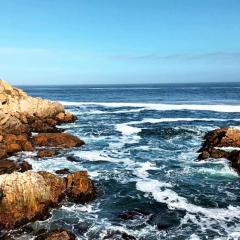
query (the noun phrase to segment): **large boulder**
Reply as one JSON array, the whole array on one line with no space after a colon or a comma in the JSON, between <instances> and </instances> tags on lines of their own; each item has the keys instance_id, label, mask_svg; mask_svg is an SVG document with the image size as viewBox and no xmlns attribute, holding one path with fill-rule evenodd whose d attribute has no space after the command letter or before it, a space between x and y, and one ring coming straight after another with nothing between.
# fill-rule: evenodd
<instances>
[{"instance_id":1,"label":"large boulder","mask_svg":"<svg viewBox=\"0 0 240 240\"><path fill-rule=\"evenodd\" d=\"M38 145L39 146L58 147L63 148L68 148L77 147L83 145L84 143L82 140L77 137L70 134L62 133L43 133L34 136L33 139L34 144Z\"/></svg>"},{"instance_id":2,"label":"large boulder","mask_svg":"<svg viewBox=\"0 0 240 240\"><path fill-rule=\"evenodd\" d=\"M42 172L36 173L37 172L27 171L29 172L21 173L15 172L11 174L5 174L0 176L0 187L1 191L0 206L0 225L5 228L11 228L17 226L45 215L49 207L56 206L60 200L63 193L66 187L65 181L61 178L55 175L46 172Z\"/></svg>"},{"instance_id":3,"label":"large boulder","mask_svg":"<svg viewBox=\"0 0 240 240\"><path fill-rule=\"evenodd\" d=\"M23 173L14 172L10 174L6 174L0 175L0 227L7 229L10 229L30 221L45 218L48 214L49 209L57 206L60 201L67 195L69 200L76 202L84 203L94 199L96 195L94 185L88 177L87 172L78 172L68 175L67 179L63 178L51 173L42 171L43 172L39 172L28 171Z\"/></svg>"},{"instance_id":4,"label":"large boulder","mask_svg":"<svg viewBox=\"0 0 240 240\"><path fill-rule=\"evenodd\" d=\"M75 240L76 238L71 232L64 230L55 230L50 232L42 234L41 234L34 239L36 240Z\"/></svg>"},{"instance_id":5,"label":"large boulder","mask_svg":"<svg viewBox=\"0 0 240 240\"><path fill-rule=\"evenodd\" d=\"M71 201L83 203L88 202L96 198L96 194L95 187L92 181L90 180L86 171L80 171L75 173L67 175L67 195L68 197Z\"/></svg>"},{"instance_id":6,"label":"large boulder","mask_svg":"<svg viewBox=\"0 0 240 240\"><path fill-rule=\"evenodd\" d=\"M23 91L20 89L12 87L11 85L2 80L0 80L0 110L3 112L9 113L14 112L27 112L31 115L35 115L41 118L52 117L56 116L59 112L64 112L64 108L62 104L55 102L51 102L51 101L40 98L36 98L29 96Z\"/></svg>"},{"instance_id":7,"label":"large boulder","mask_svg":"<svg viewBox=\"0 0 240 240\"><path fill-rule=\"evenodd\" d=\"M205 140L203 144L203 145L199 151L200 153L198 157L199 160L210 159L226 158L230 160L232 167L238 171L240 174L240 152L239 150L229 151L224 150L224 148L229 147L236 148L240 148L240 129L236 128L219 128L221 129L216 129L206 134L204 138Z\"/></svg>"}]
</instances>

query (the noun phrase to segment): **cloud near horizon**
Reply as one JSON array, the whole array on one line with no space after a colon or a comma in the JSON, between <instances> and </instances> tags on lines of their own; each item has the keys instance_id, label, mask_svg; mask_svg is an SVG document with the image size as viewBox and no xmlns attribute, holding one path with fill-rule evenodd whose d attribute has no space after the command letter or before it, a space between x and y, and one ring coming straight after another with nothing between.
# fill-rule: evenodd
<instances>
[{"instance_id":1,"label":"cloud near horizon","mask_svg":"<svg viewBox=\"0 0 240 240\"><path fill-rule=\"evenodd\" d=\"M234 62L235 61L240 62L240 52L230 52L218 51L216 52L203 53L195 54L175 54L163 55L154 53L150 54L137 55L133 54L126 54L116 55L110 56L113 58L111 59L120 60L134 60L145 61L143 60L150 61L200 61L205 60L210 61L214 60L215 61L225 61L229 62L230 61Z\"/></svg>"}]
</instances>

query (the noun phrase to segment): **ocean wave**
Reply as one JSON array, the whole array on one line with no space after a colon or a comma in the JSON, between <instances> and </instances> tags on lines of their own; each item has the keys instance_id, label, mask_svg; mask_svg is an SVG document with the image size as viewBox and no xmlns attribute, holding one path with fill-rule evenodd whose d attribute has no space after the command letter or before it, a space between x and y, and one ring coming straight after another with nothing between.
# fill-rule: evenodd
<instances>
[{"instance_id":1,"label":"ocean wave","mask_svg":"<svg viewBox=\"0 0 240 240\"><path fill-rule=\"evenodd\" d=\"M121 135L130 135L139 133L141 130L140 128L129 126L128 123L124 123L122 124L117 124L115 128L117 128L115 129L123 134Z\"/></svg>"},{"instance_id":2,"label":"ocean wave","mask_svg":"<svg viewBox=\"0 0 240 240\"><path fill-rule=\"evenodd\" d=\"M206 208L189 203L187 199L183 197L178 195L176 192L171 189L171 184L165 182L161 182L157 180L149 179L145 179L137 181L136 186L137 190L147 193L151 194L156 201L167 204L169 209L176 209L185 210L190 213L198 214L202 214L209 218L226 221L230 221L234 219L240 219L240 207L235 207L230 205L226 208Z\"/></svg>"},{"instance_id":3,"label":"ocean wave","mask_svg":"<svg viewBox=\"0 0 240 240\"><path fill-rule=\"evenodd\" d=\"M232 120L227 119L209 118L161 118L157 119L153 118L144 118L143 120L137 121L132 121L124 123L118 124L115 127L116 130L122 133L122 135L130 135L139 133L143 130L142 129L135 126L129 126L131 125L135 125L147 123L156 124L156 123L173 122L192 122L197 121L210 122L214 121L215 122L236 121L240 121L240 119L230 119Z\"/></svg>"},{"instance_id":4,"label":"ocean wave","mask_svg":"<svg viewBox=\"0 0 240 240\"><path fill-rule=\"evenodd\" d=\"M144 108L150 110L164 111L171 110L191 110L204 111L225 112L240 112L240 106L238 105L225 105L221 104L217 105L210 105L182 104L173 104L153 103L135 103L115 102L75 102L59 101L65 106L75 106L94 105L106 107L117 108L123 107Z\"/></svg>"}]
</instances>

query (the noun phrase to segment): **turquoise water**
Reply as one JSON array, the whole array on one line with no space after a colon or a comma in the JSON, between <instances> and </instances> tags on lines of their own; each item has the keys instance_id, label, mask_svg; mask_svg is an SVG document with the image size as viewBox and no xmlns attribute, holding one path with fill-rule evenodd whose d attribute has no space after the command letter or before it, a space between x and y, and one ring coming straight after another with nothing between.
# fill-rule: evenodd
<instances>
[{"instance_id":1,"label":"turquoise water","mask_svg":"<svg viewBox=\"0 0 240 240\"><path fill-rule=\"evenodd\" d=\"M29 94L61 101L69 111L73 112L79 118L75 123L62 126L65 130L82 138L86 143L85 147L67 150L57 157L36 161L29 153L26 157L37 171L41 169L51 171L66 167L72 170L78 170L87 169L91 177L96 183L98 191L98 196L96 200L86 205L78 205L65 202L59 208L52 211L52 217L46 221L33 223L34 228L38 229L45 228L52 229L63 227L73 231L80 239L127 239L126 235L121 238L116 233L120 231L139 239L153 240L158 239L238 239L240 235L240 199L239 195L240 183L238 176L225 159L196 162L197 152L201 145L203 137L208 131L220 127L236 127L240 125L240 84L233 84L229 84L128 85L44 87L23 87ZM126 211L134 211L133 215L126 220ZM73 156L76 160L72 162L67 160L67 156ZM28 239L30 235L22 235L22 239Z\"/></svg>"}]
</instances>

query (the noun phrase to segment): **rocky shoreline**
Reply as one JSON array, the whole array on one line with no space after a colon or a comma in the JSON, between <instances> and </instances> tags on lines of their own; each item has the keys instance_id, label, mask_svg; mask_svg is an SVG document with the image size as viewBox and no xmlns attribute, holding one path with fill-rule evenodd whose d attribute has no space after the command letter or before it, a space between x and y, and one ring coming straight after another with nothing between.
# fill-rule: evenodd
<instances>
[{"instance_id":1,"label":"rocky shoreline","mask_svg":"<svg viewBox=\"0 0 240 240\"><path fill-rule=\"evenodd\" d=\"M9 160L8 158L17 153L23 151L36 151L39 158L49 157L58 154L62 149L82 146L85 143L77 137L63 132L56 126L61 124L73 122L76 120L73 114L65 111L63 105L59 103L29 96L21 90L13 87L4 81L0 80L0 182L0 215L1 239L11 239L8 230L21 226L29 222L46 218L49 214L50 209L58 206L63 199L78 203L85 203L95 199L96 193L94 184L88 176L87 171L81 171L70 173L65 169L57 171L56 175L45 171L37 172L32 170L32 166L23 159L18 161ZM37 239L76 239L72 234L64 230L60 230L50 233L46 233L38 236Z\"/></svg>"},{"instance_id":2,"label":"rocky shoreline","mask_svg":"<svg viewBox=\"0 0 240 240\"><path fill-rule=\"evenodd\" d=\"M65 111L63 105L59 103L29 96L21 90L13 87L0 79L0 231L0 239L12 239L10 230L24 228L37 238L37 240L76 239L72 233L64 229L57 229L52 231L35 232L25 224L39 220L48 219L51 209L59 206L63 200L76 203L86 203L95 199L97 194L95 185L89 177L86 171L71 172L67 169L58 169L55 174L45 171L33 171L31 165L23 159L13 161L10 157L22 151L37 152L37 158L46 158L54 156L58 154L64 149L69 148L80 147L85 144L82 140L75 136L65 133L57 125L74 122L76 119L74 115ZM221 128L211 131L205 135L203 144L199 152L198 160L207 160L212 161L216 159L223 158L228 159L231 166L234 169L240 174L240 129L234 128ZM120 239L135 239L135 237L119 231L113 232L109 231L107 239L112 239L116 237ZM124 220L128 220L143 213L132 210L121 215ZM67 156L68 161L75 161L71 156ZM163 226L158 226L160 230Z\"/></svg>"}]
</instances>

